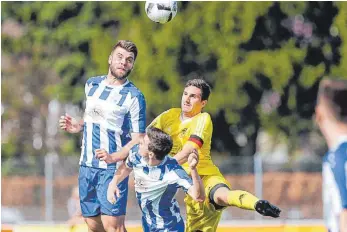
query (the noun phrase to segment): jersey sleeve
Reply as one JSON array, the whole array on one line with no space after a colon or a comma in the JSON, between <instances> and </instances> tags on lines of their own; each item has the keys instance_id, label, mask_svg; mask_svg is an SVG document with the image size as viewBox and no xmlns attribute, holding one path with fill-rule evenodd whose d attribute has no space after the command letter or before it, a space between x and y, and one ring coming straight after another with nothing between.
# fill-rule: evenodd
<instances>
[{"instance_id":1,"label":"jersey sleeve","mask_svg":"<svg viewBox=\"0 0 347 232\"><path fill-rule=\"evenodd\" d=\"M142 93L136 96L130 107L129 114L130 112L130 119L131 123L132 133L145 133L146 125L146 104L145 99Z\"/></svg>"},{"instance_id":2,"label":"jersey sleeve","mask_svg":"<svg viewBox=\"0 0 347 232\"><path fill-rule=\"evenodd\" d=\"M134 159L130 153L125 162L125 164L128 168L132 168L133 170L134 166L134 161L133 163Z\"/></svg>"},{"instance_id":3,"label":"jersey sleeve","mask_svg":"<svg viewBox=\"0 0 347 232\"><path fill-rule=\"evenodd\" d=\"M343 145L343 149L338 149L338 150L335 154L335 161L331 167L341 198L341 200L342 208L347 209L347 153L346 151L347 147Z\"/></svg>"},{"instance_id":4,"label":"jersey sleeve","mask_svg":"<svg viewBox=\"0 0 347 232\"><path fill-rule=\"evenodd\" d=\"M129 155L126 160L125 163L128 168L133 168L137 166L140 162L140 158L141 158L139 154L138 153L138 145L136 145L130 150Z\"/></svg>"},{"instance_id":5,"label":"jersey sleeve","mask_svg":"<svg viewBox=\"0 0 347 232\"><path fill-rule=\"evenodd\" d=\"M86 97L88 94L89 89L89 85L88 80L85 85L85 90L84 88L85 92Z\"/></svg>"},{"instance_id":6,"label":"jersey sleeve","mask_svg":"<svg viewBox=\"0 0 347 232\"><path fill-rule=\"evenodd\" d=\"M90 89L91 89L93 78L89 78L86 82L85 87L85 95L88 96L89 94Z\"/></svg>"},{"instance_id":7,"label":"jersey sleeve","mask_svg":"<svg viewBox=\"0 0 347 232\"><path fill-rule=\"evenodd\" d=\"M193 129L187 143L191 143L194 147L198 149L201 148L206 141L207 139L211 138L213 129L212 121L210 115L207 113L202 113L199 117L194 128Z\"/></svg>"},{"instance_id":8,"label":"jersey sleeve","mask_svg":"<svg viewBox=\"0 0 347 232\"><path fill-rule=\"evenodd\" d=\"M192 180L185 170L178 164L174 167L173 171L175 174L175 181L177 185L178 188L182 188L186 194L188 190L193 184Z\"/></svg>"},{"instance_id":9,"label":"jersey sleeve","mask_svg":"<svg viewBox=\"0 0 347 232\"><path fill-rule=\"evenodd\" d=\"M101 81L105 79L105 77L101 76L95 76L97 77L92 77L87 80L85 86L85 95L88 96L92 96L95 92L101 82Z\"/></svg>"}]
</instances>

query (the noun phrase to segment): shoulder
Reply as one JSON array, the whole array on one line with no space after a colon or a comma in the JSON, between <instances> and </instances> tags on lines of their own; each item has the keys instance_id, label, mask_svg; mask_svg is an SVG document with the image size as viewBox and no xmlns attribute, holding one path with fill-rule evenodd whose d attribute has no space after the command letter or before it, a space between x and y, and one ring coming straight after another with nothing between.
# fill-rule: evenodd
<instances>
[{"instance_id":1,"label":"shoulder","mask_svg":"<svg viewBox=\"0 0 347 232\"><path fill-rule=\"evenodd\" d=\"M128 159L132 162L134 162L139 163L141 159L141 157L138 152L139 150L139 145L137 144L135 145L131 148L131 149L129 153Z\"/></svg>"},{"instance_id":2,"label":"shoulder","mask_svg":"<svg viewBox=\"0 0 347 232\"><path fill-rule=\"evenodd\" d=\"M341 144L335 152L336 159L340 161L341 162L347 162L347 142L346 142L342 144Z\"/></svg>"},{"instance_id":3,"label":"shoulder","mask_svg":"<svg viewBox=\"0 0 347 232\"><path fill-rule=\"evenodd\" d=\"M139 144L137 144L133 146L130 151L132 153L138 153L139 148Z\"/></svg>"},{"instance_id":4,"label":"shoulder","mask_svg":"<svg viewBox=\"0 0 347 232\"><path fill-rule=\"evenodd\" d=\"M199 119L200 118L211 121L211 117L209 113L205 112L203 112L199 115Z\"/></svg>"},{"instance_id":5,"label":"shoulder","mask_svg":"<svg viewBox=\"0 0 347 232\"><path fill-rule=\"evenodd\" d=\"M129 81L125 86L124 84L123 91L129 92L132 96L133 97L144 98L144 96L142 92L141 92L139 88L136 87L133 83Z\"/></svg>"},{"instance_id":6,"label":"shoulder","mask_svg":"<svg viewBox=\"0 0 347 232\"><path fill-rule=\"evenodd\" d=\"M177 161L177 160L168 155L167 158L167 159L165 163L165 167L166 165L167 169L169 172L174 171L178 169L182 169L182 168Z\"/></svg>"},{"instance_id":7,"label":"shoulder","mask_svg":"<svg viewBox=\"0 0 347 232\"><path fill-rule=\"evenodd\" d=\"M181 112L181 108L172 108L166 111L170 112L168 113L175 114L180 114Z\"/></svg>"},{"instance_id":8,"label":"shoulder","mask_svg":"<svg viewBox=\"0 0 347 232\"><path fill-rule=\"evenodd\" d=\"M347 143L343 143L334 151L329 151L323 158L323 164L327 165L334 171L341 170L341 171L345 169L345 166L347 162Z\"/></svg>"},{"instance_id":9,"label":"shoulder","mask_svg":"<svg viewBox=\"0 0 347 232\"><path fill-rule=\"evenodd\" d=\"M341 144L336 151L336 152L346 154L347 152L347 142L345 142Z\"/></svg>"},{"instance_id":10,"label":"shoulder","mask_svg":"<svg viewBox=\"0 0 347 232\"><path fill-rule=\"evenodd\" d=\"M204 112L202 113L197 116L196 123L200 125L210 125L212 124L212 120L210 114L206 112Z\"/></svg>"},{"instance_id":11,"label":"shoulder","mask_svg":"<svg viewBox=\"0 0 347 232\"><path fill-rule=\"evenodd\" d=\"M102 81L107 77L104 75L100 75L102 76L97 76L91 77L87 80L86 84L88 84L88 85L92 83L101 83L101 81Z\"/></svg>"},{"instance_id":12,"label":"shoulder","mask_svg":"<svg viewBox=\"0 0 347 232\"><path fill-rule=\"evenodd\" d=\"M175 117L180 115L181 111L181 109L179 108L172 108L170 109L165 111L160 115L165 115L169 117Z\"/></svg>"}]
</instances>

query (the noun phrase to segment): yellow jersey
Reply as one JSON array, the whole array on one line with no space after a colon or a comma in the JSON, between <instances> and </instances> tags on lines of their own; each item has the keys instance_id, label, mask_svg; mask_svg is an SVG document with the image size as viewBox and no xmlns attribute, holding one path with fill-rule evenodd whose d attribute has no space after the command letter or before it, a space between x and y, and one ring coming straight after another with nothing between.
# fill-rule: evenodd
<instances>
[{"instance_id":1,"label":"yellow jersey","mask_svg":"<svg viewBox=\"0 0 347 232\"><path fill-rule=\"evenodd\" d=\"M171 157L175 155L182 150L183 146L187 143L191 143L198 151L199 155L199 162L197 168L199 175L215 175L220 173L219 169L214 164L211 158L210 152L211 148L211 141L213 129L213 126L211 118L209 114L205 112L204 113L200 113L193 117L182 121L181 116L181 108L173 108L166 111L161 114L156 118L153 121L150 125L160 129L170 135L173 141L173 147L170 153ZM181 166L189 173L190 173L187 162Z\"/></svg>"}]
</instances>

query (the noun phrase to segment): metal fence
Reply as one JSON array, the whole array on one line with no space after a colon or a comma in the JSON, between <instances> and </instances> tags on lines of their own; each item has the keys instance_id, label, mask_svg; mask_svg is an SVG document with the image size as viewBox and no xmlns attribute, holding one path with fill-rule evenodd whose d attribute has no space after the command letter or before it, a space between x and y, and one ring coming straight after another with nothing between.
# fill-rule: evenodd
<instances>
[{"instance_id":1,"label":"metal fence","mask_svg":"<svg viewBox=\"0 0 347 232\"><path fill-rule=\"evenodd\" d=\"M321 164L318 156L316 160L302 161L298 163L281 163L256 155L252 157L236 157L216 155L214 161L231 184L233 189L245 190L255 194L259 197L267 199L276 204L283 210L281 219L322 219L321 180ZM49 154L44 157L39 156L30 161L7 160L2 164L4 168L10 165L15 165L19 170L2 176L2 215L12 213L14 218L14 223L18 220L56 222L66 221L69 217L67 205L73 188L78 184L78 163L79 157L66 157L55 154ZM222 220L245 219L266 219L253 212L230 207L223 214ZM140 220L140 214L133 187L133 179L131 176L129 183L130 188L127 209L127 220ZM180 205L182 214L185 215L184 193L180 190L177 196Z\"/></svg>"}]
</instances>

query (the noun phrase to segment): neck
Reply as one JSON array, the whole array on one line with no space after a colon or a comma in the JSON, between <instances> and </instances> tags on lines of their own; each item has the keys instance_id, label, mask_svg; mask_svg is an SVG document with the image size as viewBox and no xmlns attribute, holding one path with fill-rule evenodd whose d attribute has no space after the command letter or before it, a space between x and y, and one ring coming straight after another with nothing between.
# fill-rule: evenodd
<instances>
[{"instance_id":1,"label":"neck","mask_svg":"<svg viewBox=\"0 0 347 232\"><path fill-rule=\"evenodd\" d=\"M325 128L328 128L322 131L324 136L326 139L327 144L330 150L331 149L335 147L337 142L338 142L339 137L343 136L347 136L347 126L346 124L338 123L332 123Z\"/></svg>"},{"instance_id":2,"label":"neck","mask_svg":"<svg viewBox=\"0 0 347 232\"><path fill-rule=\"evenodd\" d=\"M186 120L187 119L192 118L201 112L196 113L190 112L182 112L181 115L182 120Z\"/></svg>"},{"instance_id":3,"label":"neck","mask_svg":"<svg viewBox=\"0 0 347 232\"><path fill-rule=\"evenodd\" d=\"M110 71L109 72L107 76L107 83L111 85L120 85L124 84L127 80L127 78L125 78L121 80L118 79L112 75Z\"/></svg>"}]
</instances>

